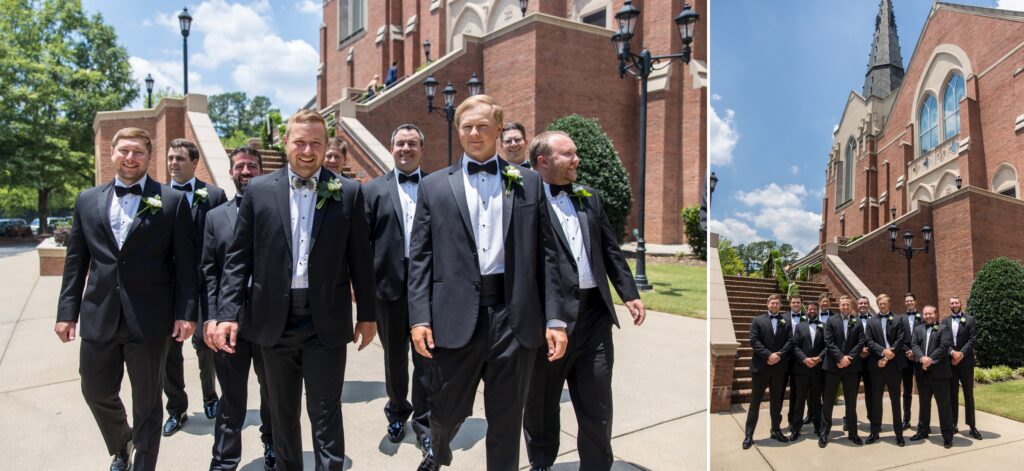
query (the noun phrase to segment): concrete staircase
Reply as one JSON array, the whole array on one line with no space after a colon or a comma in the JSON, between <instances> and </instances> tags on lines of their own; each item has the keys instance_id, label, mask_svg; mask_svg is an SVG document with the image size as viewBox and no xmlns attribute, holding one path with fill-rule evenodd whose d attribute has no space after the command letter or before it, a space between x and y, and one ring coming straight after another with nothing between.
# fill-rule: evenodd
<instances>
[{"instance_id":1,"label":"concrete staircase","mask_svg":"<svg viewBox=\"0 0 1024 471\"><path fill-rule=\"evenodd\" d=\"M725 285L737 340L740 344L734 369L731 397L733 403L749 403L751 393L751 381L750 366L753 353L749 339L750 326L754 317L767 311L766 302L769 295L780 292L776 280L733 276L724 276ZM798 282L800 294L804 302L818 299L819 295L827 291L826 286L820 283L808 282ZM788 311L788 299L783 298L783 311Z\"/></svg>"}]
</instances>

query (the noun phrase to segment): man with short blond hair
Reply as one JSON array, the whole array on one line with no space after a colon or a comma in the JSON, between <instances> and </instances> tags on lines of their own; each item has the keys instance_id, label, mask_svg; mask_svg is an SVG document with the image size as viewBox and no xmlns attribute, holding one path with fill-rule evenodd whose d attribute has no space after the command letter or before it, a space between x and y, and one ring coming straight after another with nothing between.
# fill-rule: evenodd
<instances>
[{"instance_id":1,"label":"man with short blond hair","mask_svg":"<svg viewBox=\"0 0 1024 471\"><path fill-rule=\"evenodd\" d=\"M849 440L857 445L863 444L857 433L857 408L858 374L863 365L859 355L864 344L863 329L862 325L855 316L852 309L852 297L843 294L839 299L840 315L832 315L824 329L826 349L827 353L822 361L822 367L825 373L821 427L818 444L822 449L827 446L832 425L832 411L837 398L838 386L842 385L846 410L844 418L849 425L848 434Z\"/></svg>"},{"instance_id":2,"label":"man with short blond hair","mask_svg":"<svg viewBox=\"0 0 1024 471\"><path fill-rule=\"evenodd\" d=\"M904 329L904 321L897 316L892 314L889 308L889 297L882 293L876 300L879 310L878 314L869 319L865 333L865 340L872 354L867 364L868 374L872 377L871 389L865 391L865 395L871 397L869 410L870 432L865 443L870 444L879 440L883 415L883 390L887 389L892 412L893 424L897 446L901 447L905 445L901 424L900 386L902 379L902 369L906 361L905 352L909 338Z\"/></svg>"}]
</instances>

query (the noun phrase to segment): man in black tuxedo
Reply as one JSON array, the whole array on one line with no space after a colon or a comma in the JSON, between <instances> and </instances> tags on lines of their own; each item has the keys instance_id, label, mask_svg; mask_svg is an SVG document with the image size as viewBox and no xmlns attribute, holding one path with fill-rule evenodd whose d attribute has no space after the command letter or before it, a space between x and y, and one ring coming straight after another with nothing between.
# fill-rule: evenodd
<instances>
[{"instance_id":1,"label":"man in black tuxedo","mask_svg":"<svg viewBox=\"0 0 1024 471\"><path fill-rule=\"evenodd\" d=\"M901 447L905 445L901 425L900 386L902 379L902 369L906 359L905 354L907 334L904 329L905 321L898 316L892 314L890 310L890 301L888 295L882 294L875 299L879 309L878 314L869 320L865 334L865 340L872 354L866 367L872 378L872 389L865 394L871 396L871 409L869 409L870 433L866 441L867 445L878 441L882 423L883 407L882 401L883 389L887 387L892 411L893 424L897 445Z\"/></svg>"},{"instance_id":2,"label":"man in black tuxedo","mask_svg":"<svg viewBox=\"0 0 1024 471\"><path fill-rule=\"evenodd\" d=\"M873 362L878 360L870 350L865 338L859 357L861 361L861 368L858 373L858 383L863 384L864 398L867 411L873 410L872 397L870 392L873 388L872 376L869 371L868 366L869 362ZM871 307L869 298L862 296L856 300L856 306L857 312L855 315L861 324L862 332L866 333L868 328L867 324L871 317ZM843 431L848 431L848 427L856 427L857 424L850 425L844 417L843 426Z\"/></svg>"},{"instance_id":3,"label":"man in black tuxedo","mask_svg":"<svg viewBox=\"0 0 1024 471\"><path fill-rule=\"evenodd\" d=\"M405 434L407 418L413 417L412 426L423 453L430 453L429 416L425 388L427 384L425 358L413 351L412 403L408 399L410 334L408 316L407 276L409 264L409 237L413 226L420 179L427 175L420 167L424 145L424 136L419 128L411 124L402 124L392 134L392 154L396 168L372 181L365 186L366 209L372 246L376 286L377 324L384 355L385 382L388 399L384 412L388 422L387 437L393 443L400 443Z\"/></svg>"},{"instance_id":4,"label":"man in black tuxedo","mask_svg":"<svg viewBox=\"0 0 1024 471\"><path fill-rule=\"evenodd\" d=\"M788 401L787 418L791 427L799 421L804 421L805 417L802 410L796 409L796 378L794 373L797 360L795 355L789 356L789 365L786 374L786 383L788 386ZM793 337L795 338L797 327L802 323L806 321L802 299L799 295L794 295L789 298L790 310L783 315L787 323L791 328Z\"/></svg>"},{"instance_id":5,"label":"man in black tuxedo","mask_svg":"<svg viewBox=\"0 0 1024 471\"><path fill-rule=\"evenodd\" d=\"M171 141L167 153L167 169L171 179L168 184L186 195L193 219L193 241L195 249L197 271L201 261L203 250L203 238L206 216L210 210L226 202L225 192L196 178L195 173L200 157L198 147L188 140L179 138ZM177 432L187 420L188 398L185 388L183 365L182 344L173 343L168 350L164 391L167 397L166 407L168 418L163 427L163 436L170 436ZM216 380L213 353L203 340L203 329L197 329L191 342L197 353L205 415L212 420L216 415L218 396L215 384ZM200 271L198 288L200 299L198 325L202 325L209 317L205 279Z\"/></svg>"},{"instance_id":6,"label":"man in black tuxedo","mask_svg":"<svg viewBox=\"0 0 1024 471\"><path fill-rule=\"evenodd\" d=\"M192 220L185 194L146 177L153 147L148 132L137 128L125 128L116 133L111 144L111 159L117 175L113 181L81 192L76 199L59 300L55 332L63 343L73 340L81 332L80 369L82 393L100 429L109 453L114 456L110 470L156 470L162 412L161 390L169 335L180 343L191 336L195 327L197 295L197 274L192 236ZM133 426L129 426L119 393L125 368L132 386Z\"/></svg>"},{"instance_id":7,"label":"man in black tuxedo","mask_svg":"<svg viewBox=\"0 0 1024 471\"><path fill-rule=\"evenodd\" d=\"M431 382L439 387L428 395L433 455L425 455L419 470L432 470L452 462L450 443L464 419L470 415L479 380L485 381L487 470L517 470L524 403L535 356L547 339L547 357L553 362L564 355L567 340L566 329L556 322L567 322L562 301L556 292L558 272L556 244L544 200L542 183L538 173L507 163L496 155L497 138L502 126L502 107L489 96L477 94L460 104L454 116L465 155L448 169L429 175L420 182L410 247L409 310L412 341L418 353L431 359Z\"/></svg>"},{"instance_id":8,"label":"man in black tuxedo","mask_svg":"<svg viewBox=\"0 0 1024 471\"><path fill-rule=\"evenodd\" d=\"M839 385L842 384L846 409L844 419L850 426L847 431L849 440L858 445L862 444L857 431L857 410L858 376L862 366L860 354L865 342L862 324L852 312L852 297L843 294L839 299L840 315L832 315L824 328L826 348L827 353L823 361L822 367L825 372L821 426L818 445L822 448L826 447L832 425L832 411L835 403Z\"/></svg>"},{"instance_id":9,"label":"man in black tuxedo","mask_svg":"<svg viewBox=\"0 0 1024 471\"><path fill-rule=\"evenodd\" d=\"M344 434L340 402L344 377L347 343L359 341L361 351L375 336L373 267L362 190L358 181L338 177L322 168L327 140L326 122L319 113L303 109L290 116L284 143L289 165L277 171L251 180L238 211L235 234L226 258L216 338L217 347L234 354L239 335L261 346L270 396L277 468L287 471L303 469L299 417L303 386L306 391L307 410L312 427L316 469L341 470L344 466ZM358 321L353 330L351 292L355 292ZM250 312L244 311L246 301L251 304Z\"/></svg>"},{"instance_id":10,"label":"man in black tuxedo","mask_svg":"<svg viewBox=\"0 0 1024 471\"><path fill-rule=\"evenodd\" d=\"M798 411L804 411L805 404L810 410L809 414L816 436L820 435L821 423L822 392L824 385L824 373L821 367L821 363L826 355L823 326L818 317L818 302L811 301L806 306L806 322L801 322L796 329L793 342L793 350L795 359L793 375L795 379L795 387L792 391L796 399L794 408ZM801 420L796 422L790 421L790 441L795 441L799 437L801 429L805 421ZM798 413L795 418L800 418Z\"/></svg>"},{"instance_id":11,"label":"man in black tuxedo","mask_svg":"<svg viewBox=\"0 0 1024 471\"><path fill-rule=\"evenodd\" d=\"M788 326L784 316L779 311L781 307L781 295L773 294L767 298L768 312L753 318L750 329L750 343L753 353L750 370L752 378L752 392L745 425L745 437L742 445L743 449L749 449L752 445L761 403L766 387L770 392L771 438L783 443L790 441L781 430L782 417L781 412L784 396L786 373L789 366L789 356L792 352L792 329Z\"/></svg>"},{"instance_id":12,"label":"man in black tuxedo","mask_svg":"<svg viewBox=\"0 0 1024 471\"><path fill-rule=\"evenodd\" d=\"M902 370L902 389L903 421L900 428L907 431L910 427L911 413L913 398L915 376L915 368L917 363L912 348L907 348L905 354L907 360ZM923 322L922 315L916 310L916 296L912 293L908 292L904 298L906 312L902 317L908 345L915 331L917 326Z\"/></svg>"},{"instance_id":13,"label":"man in black tuxedo","mask_svg":"<svg viewBox=\"0 0 1024 471\"><path fill-rule=\"evenodd\" d=\"M935 397L944 447L951 448L954 431L952 416L949 381L952 377L949 352L952 348L952 334L949 327L938 322L937 308L929 305L924 307L923 312L925 322L916 326L912 341L912 348L917 359L917 382L919 394L919 419L917 433L910 438L911 442L926 439L930 433L931 399Z\"/></svg>"},{"instance_id":14,"label":"man in black tuxedo","mask_svg":"<svg viewBox=\"0 0 1024 471\"><path fill-rule=\"evenodd\" d=\"M248 383L250 365L255 369L260 389L260 429L264 450L264 470L274 470L276 461L273 446L272 423L269 398L261 350L244 337L237 338L233 353L219 351L215 341L225 258L233 238L239 204L250 180L262 174L262 160L259 151L249 146L235 148L230 155L231 166L229 172L236 189L236 196L225 204L213 209L207 214L203 248L202 269L207 290L210 316L203 324L204 342L214 353L215 366L222 393L217 412L210 470L233 470L238 467L241 455L241 435L247 411ZM247 304L245 314L252 308Z\"/></svg>"},{"instance_id":15,"label":"man in black tuxedo","mask_svg":"<svg viewBox=\"0 0 1024 471\"><path fill-rule=\"evenodd\" d=\"M608 284L609 279L630 313L636 326L643 325L645 310L628 265L620 250L617 237L608 220L596 190L575 184L579 162L575 144L567 134L559 131L548 131L536 136L530 144L530 160L544 181L545 197L544 206L558 241L560 298L567 304L569 341L565 356L553 362L538 356L534 369L524 415L524 433L531 467L535 470L549 470L558 455L560 427L560 402L563 386L568 379L569 392L578 422L577 443L581 470L610 470L614 459L611 446L612 406L612 368L615 361L611 327L619 325Z\"/></svg>"},{"instance_id":16,"label":"man in black tuxedo","mask_svg":"<svg viewBox=\"0 0 1024 471\"><path fill-rule=\"evenodd\" d=\"M510 163L527 168L534 168L534 164L528 158L528 144L526 140L526 133L525 126L518 122L508 122L502 128L500 138L502 153L502 157Z\"/></svg>"},{"instance_id":17,"label":"man in black tuxedo","mask_svg":"<svg viewBox=\"0 0 1024 471\"><path fill-rule=\"evenodd\" d=\"M827 324L829 318L835 313L830 310L831 302L831 293L824 293L819 296L818 302L819 306L819 313L818 317L821 322L823 326Z\"/></svg>"},{"instance_id":18,"label":"man in black tuxedo","mask_svg":"<svg viewBox=\"0 0 1024 471\"><path fill-rule=\"evenodd\" d=\"M959 406L959 390L962 385L965 402L965 421L969 428L969 435L978 440L982 440L982 436L976 427L974 397L974 371L976 363L974 349L977 334L974 317L962 311L962 303L958 296L949 297L951 315L941 322L952 332L953 343L949 353L951 369L951 377L949 382L952 411L952 422L955 434L957 429Z\"/></svg>"}]
</instances>

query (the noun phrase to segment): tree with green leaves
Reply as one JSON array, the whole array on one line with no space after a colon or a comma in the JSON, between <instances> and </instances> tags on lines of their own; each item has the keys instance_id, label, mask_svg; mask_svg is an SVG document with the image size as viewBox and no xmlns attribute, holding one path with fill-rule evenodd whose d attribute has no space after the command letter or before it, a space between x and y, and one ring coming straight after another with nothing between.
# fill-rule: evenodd
<instances>
[{"instance_id":1,"label":"tree with green leaves","mask_svg":"<svg viewBox=\"0 0 1024 471\"><path fill-rule=\"evenodd\" d=\"M630 212L632 195L626 172L611 140L601 128L596 119L589 119L576 114L572 114L555 120L547 127L548 131L561 131L567 133L577 146L577 153L580 159L578 170L578 183L590 186L597 191L612 227L616 232L620 241L625 233L625 225Z\"/></svg>"},{"instance_id":2,"label":"tree with green leaves","mask_svg":"<svg viewBox=\"0 0 1024 471\"><path fill-rule=\"evenodd\" d=\"M762 269L763 265L773 250L778 250L783 268L798 259L798 254L789 243L780 244L776 241L772 240L763 240L740 245L736 247L737 252L745 267L747 272L756 273Z\"/></svg>"},{"instance_id":3,"label":"tree with green leaves","mask_svg":"<svg viewBox=\"0 0 1024 471\"><path fill-rule=\"evenodd\" d=\"M264 96L257 96L250 98L243 92L229 92L216 95L212 95L209 99L208 108L209 115L219 136L223 139L237 138L237 136L254 137L259 136L262 128L266 126L266 118L271 111L277 111L272 105L270 99Z\"/></svg>"},{"instance_id":4,"label":"tree with green leaves","mask_svg":"<svg viewBox=\"0 0 1024 471\"><path fill-rule=\"evenodd\" d=\"M41 231L46 227L50 201L54 193L73 193L94 183L94 136L92 125L96 112L123 109L139 96L139 85L133 81L127 51L118 45L114 29L105 23L99 14L87 15L78 0L0 0L0 95L0 153L0 186L35 191Z\"/></svg>"},{"instance_id":5,"label":"tree with green leaves","mask_svg":"<svg viewBox=\"0 0 1024 471\"><path fill-rule=\"evenodd\" d=\"M745 272L743 263L738 254L736 248L732 246L731 241L726 238L720 238L718 245L718 252L723 275L730 276L739 276L744 274Z\"/></svg>"}]
</instances>

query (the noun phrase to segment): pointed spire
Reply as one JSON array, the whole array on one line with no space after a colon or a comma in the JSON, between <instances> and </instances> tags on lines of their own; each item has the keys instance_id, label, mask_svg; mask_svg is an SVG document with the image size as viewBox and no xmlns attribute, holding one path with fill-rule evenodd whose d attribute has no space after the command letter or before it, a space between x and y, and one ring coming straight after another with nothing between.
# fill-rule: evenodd
<instances>
[{"instance_id":1,"label":"pointed spire","mask_svg":"<svg viewBox=\"0 0 1024 471\"><path fill-rule=\"evenodd\" d=\"M904 69L900 49L894 13L891 0L881 0L876 20L872 46L868 64L863 92L865 98L872 96L884 98L900 86L904 76Z\"/></svg>"}]
</instances>

